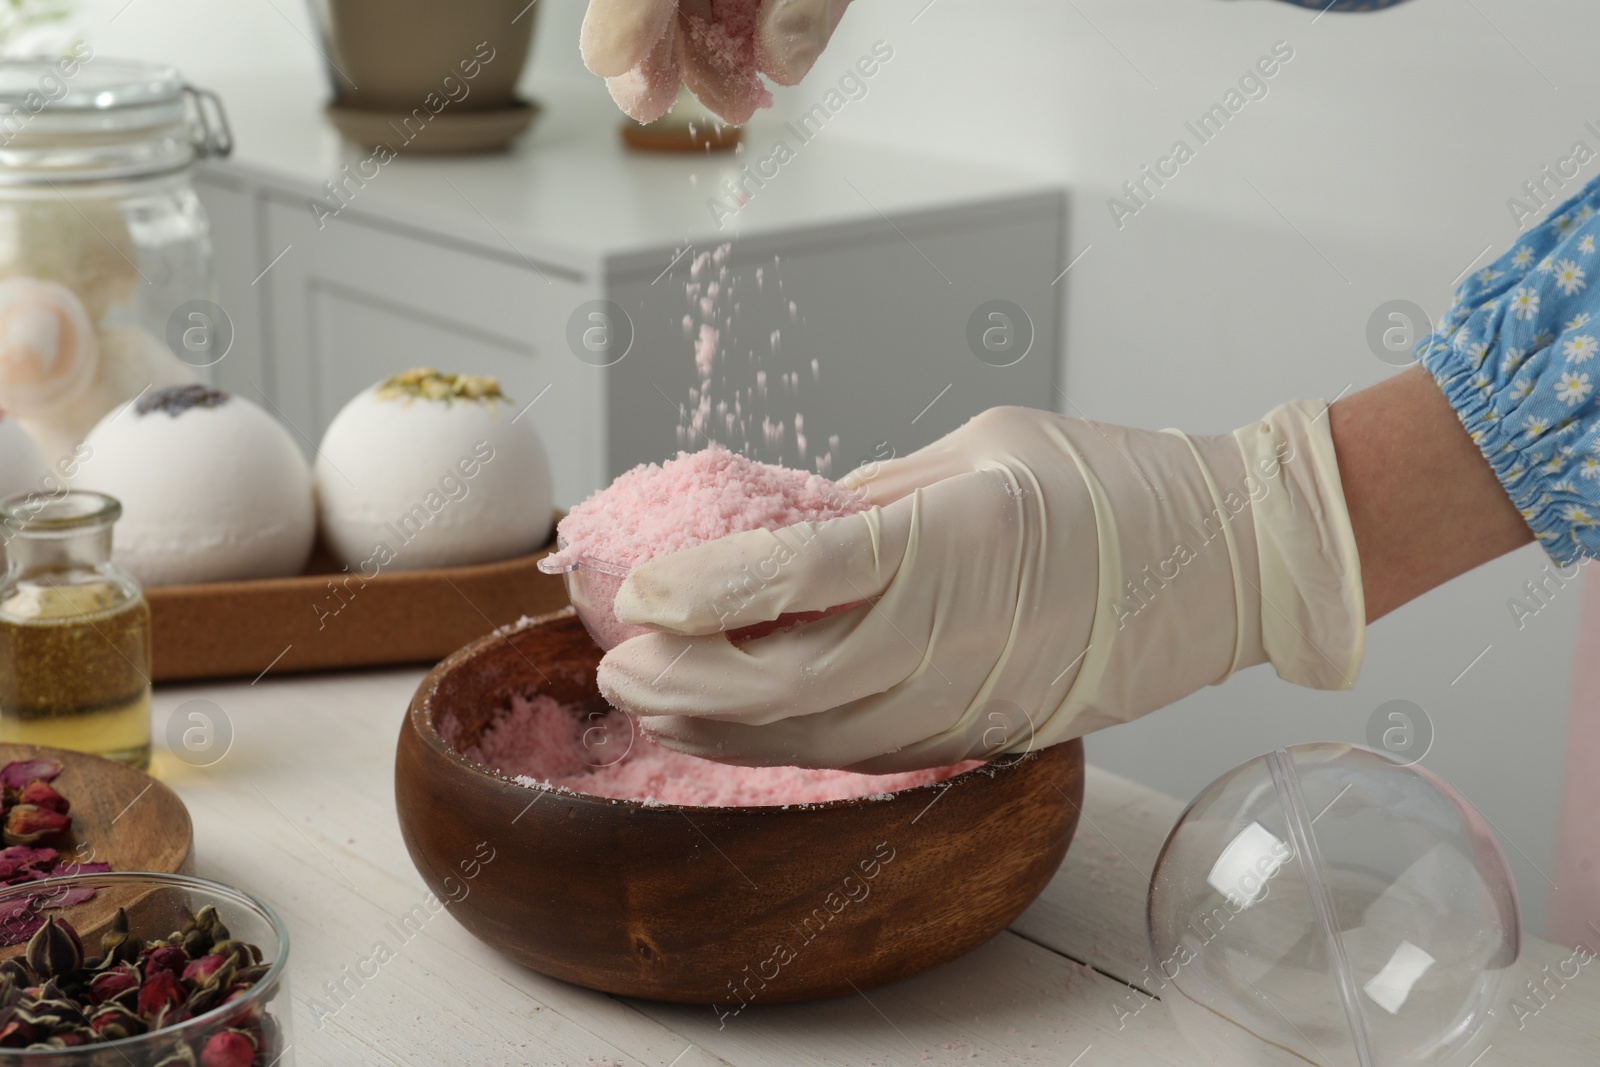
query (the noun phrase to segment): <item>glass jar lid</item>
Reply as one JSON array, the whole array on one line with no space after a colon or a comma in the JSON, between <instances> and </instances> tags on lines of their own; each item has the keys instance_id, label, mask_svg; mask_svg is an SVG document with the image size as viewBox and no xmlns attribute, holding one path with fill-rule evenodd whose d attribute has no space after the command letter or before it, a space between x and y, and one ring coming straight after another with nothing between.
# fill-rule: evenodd
<instances>
[{"instance_id":1,"label":"glass jar lid","mask_svg":"<svg viewBox=\"0 0 1600 1067\"><path fill-rule=\"evenodd\" d=\"M184 169L200 158L228 155L233 143L220 102L212 93L189 86L174 67L135 60L96 57L83 45L79 53L58 57L42 56L0 60L0 186L111 180L152 176Z\"/></svg>"},{"instance_id":2,"label":"glass jar lid","mask_svg":"<svg viewBox=\"0 0 1600 1067\"><path fill-rule=\"evenodd\" d=\"M118 500L106 494L84 490L70 490L56 495L29 492L13 495L0 501L0 524L7 535L21 535L31 537L63 537L111 526L121 517L122 505Z\"/></svg>"}]
</instances>

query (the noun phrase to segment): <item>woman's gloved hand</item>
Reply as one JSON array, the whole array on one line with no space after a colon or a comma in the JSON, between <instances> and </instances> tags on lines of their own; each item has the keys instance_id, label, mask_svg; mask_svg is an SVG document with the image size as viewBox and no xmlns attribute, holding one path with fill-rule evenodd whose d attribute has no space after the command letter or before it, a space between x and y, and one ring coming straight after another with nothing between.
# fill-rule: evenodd
<instances>
[{"instance_id":1,"label":"woman's gloved hand","mask_svg":"<svg viewBox=\"0 0 1600 1067\"><path fill-rule=\"evenodd\" d=\"M795 85L808 73L837 26L851 0L590 0L580 39L581 53L590 71L605 78L614 100L628 115L643 123L663 116L676 100L680 83L686 85L707 108L729 123L740 125L772 100L759 75L783 85Z\"/></svg>"},{"instance_id":2,"label":"woman's gloved hand","mask_svg":"<svg viewBox=\"0 0 1600 1067\"><path fill-rule=\"evenodd\" d=\"M731 536L655 560L634 570L615 598L618 619L661 629L612 649L599 668L600 689L669 748L737 764L785 764L889 772L1051 745L1160 708L1245 666L1268 661L1289 681L1321 688L1347 688L1359 671L1364 627L1360 572L1323 404L1297 402L1230 436L1200 437L1114 427L1025 408L994 408L917 454L863 467L845 480L876 506L856 516ZM854 604L826 618L738 645L721 633L781 616Z\"/></svg>"}]
</instances>

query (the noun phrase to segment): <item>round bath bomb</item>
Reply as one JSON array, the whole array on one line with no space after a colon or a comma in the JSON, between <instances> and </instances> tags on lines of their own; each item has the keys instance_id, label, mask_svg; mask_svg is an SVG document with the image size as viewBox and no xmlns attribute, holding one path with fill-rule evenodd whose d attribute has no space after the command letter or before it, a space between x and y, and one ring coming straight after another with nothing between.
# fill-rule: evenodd
<instances>
[{"instance_id":1,"label":"round bath bomb","mask_svg":"<svg viewBox=\"0 0 1600 1067\"><path fill-rule=\"evenodd\" d=\"M338 561L371 577L378 572L467 565L511 558L535 551L547 542L552 522L553 494L548 458L539 437L493 378L442 374L426 369L399 374L357 395L332 421L320 446L315 475L324 543Z\"/></svg>"},{"instance_id":2,"label":"round bath bomb","mask_svg":"<svg viewBox=\"0 0 1600 1067\"><path fill-rule=\"evenodd\" d=\"M99 357L97 341L88 312L75 293L57 282L32 278L12 278L0 282L0 400L19 417L43 416L80 401L91 389L98 373Z\"/></svg>"},{"instance_id":3,"label":"round bath bomb","mask_svg":"<svg viewBox=\"0 0 1600 1067\"><path fill-rule=\"evenodd\" d=\"M315 534L315 510L310 469L287 430L263 409L244 399L197 384L158 389L109 413L84 441L90 452L73 481L73 486L108 493L121 501L125 512L114 533L114 559L148 587L278 577L301 573L309 557Z\"/></svg>"}]
</instances>

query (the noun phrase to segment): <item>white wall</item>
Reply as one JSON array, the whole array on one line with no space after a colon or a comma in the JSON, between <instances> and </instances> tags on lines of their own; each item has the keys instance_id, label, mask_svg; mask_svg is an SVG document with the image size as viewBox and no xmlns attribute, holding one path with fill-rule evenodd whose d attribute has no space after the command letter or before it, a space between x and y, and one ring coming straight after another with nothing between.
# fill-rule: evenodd
<instances>
[{"instance_id":1,"label":"white wall","mask_svg":"<svg viewBox=\"0 0 1600 1067\"><path fill-rule=\"evenodd\" d=\"M1047 175L1073 190L1068 256L1093 246L1063 282L1068 288L1064 381L1075 408L1101 419L1206 432L1230 430L1283 400L1359 388L1389 373L1363 339L1370 313L1397 297L1442 310L1453 280L1489 245L1496 254L1518 232L1504 203L1527 180L1600 121L1600 67L1592 59L1600 17L1590 0L1417 0L1384 14L1339 16L1254 0L860 0L816 74L829 81L880 37L897 53L863 100L828 125L826 137L865 139ZM1303 692L1257 670L1146 720L1091 738L1092 760L1184 796L1239 761L1273 746L1315 739L1364 740L1369 714L1388 699L1412 699L1430 714L1438 736L1426 764L1458 785L1505 835L1532 929L1542 924L1554 843L1577 608L1575 589L1518 632L1505 602L1543 561L1527 549L1376 624L1361 683L1345 695ZM137 0L108 23L125 0L94 0L89 36L104 49L170 59L202 83L208 72L254 66L317 75L306 10L295 0ZM1281 39L1296 53L1255 100L1122 230L1112 224L1105 202ZM547 1L529 86L548 103L603 90L583 73L574 48L580 0ZM780 94L778 114L757 120L752 141L820 96L817 82Z\"/></svg>"},{"instance_id":2,"label":"white wall","mask_svg":"<svg viewBox=\"0 0 1600 1067\"><path fill-rule=\"evenodd\" d=\"M1222 432L1293 396L1333 396L1391 373L1366 347L1365 325L1378 304L1405 297L1436 313L1446 305L1452 282L1487 245L1497 255L1518 233L1505 200L1580 138L1600 144L1583 122L1600 118L1600 74L1591 58L1600 12L1585 1L1416 0L1384 14L1324 16L1283 4L1210 0L935 0L861 0L820 73L842 65L880 37L899 53L867 98L835 121L839 133L971 158L976 156L1058 177L1074 191L1067 255L1094 246L1069 275L1064 382L1075 406L1099 419ZM1350 694L1306 693L1258 669L1131 726L1091 738L1092 760L1185 796L1237 762L1272 746L1314 739L1364 739L1370 714L1388 699L1411 699L1432 716L1437 738L1426 764L1456 784L1503 833L1531 927L1542 926L1555 836L1578 598L1575 587L1519 632L1505 603L1544 560L1529 548L1374 625L1362 680ZM1278 40L1296 52L1268 88L1119 231L1105 200L1158 156ZM1490 651L1458 682L1451 682L1488 645Z\"/></svg>"}]
</instances>

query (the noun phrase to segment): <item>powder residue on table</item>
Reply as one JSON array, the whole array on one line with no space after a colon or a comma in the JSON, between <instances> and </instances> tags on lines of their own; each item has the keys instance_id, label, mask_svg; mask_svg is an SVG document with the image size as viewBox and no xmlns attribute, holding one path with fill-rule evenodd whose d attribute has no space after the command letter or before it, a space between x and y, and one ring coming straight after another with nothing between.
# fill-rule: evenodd
<instances>
[{"instance_id":1,"label":"powder residue on table","mask_svg":"<svg viewBox=\"0 0 1600 1067\"><path fill-rule=\"evenodd\" d=\"M651 741L632 719L619 712L592 718L545 695L514 698L511 706L483 731L476 744L463 747L463 755L530 785L549 785L599 797L705 807L796 805L887 794L943 780L982 764L971 760L953 767L882 775L788 767L754 768L723 765L672 751Z\"/></svg>"},{"instance_id":2,"label":"powder residue on table","mask_svg":"<svg viewBox=\"0 0 1600 1067\"><path fill-rule=\"evenodd\" d=\"M865 511L868 505L860 496L819 475L758 462L715 444L699 452L681 454L663 464L640 464L574 508L557 526L568 547L553 558L561 564L586 556L628 569L656 557L741 531L775 529L805 521L821 521Z\"/></svg>"}]
</instances>

